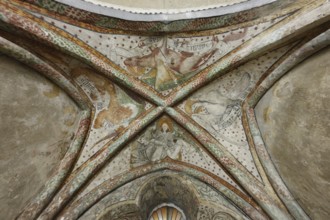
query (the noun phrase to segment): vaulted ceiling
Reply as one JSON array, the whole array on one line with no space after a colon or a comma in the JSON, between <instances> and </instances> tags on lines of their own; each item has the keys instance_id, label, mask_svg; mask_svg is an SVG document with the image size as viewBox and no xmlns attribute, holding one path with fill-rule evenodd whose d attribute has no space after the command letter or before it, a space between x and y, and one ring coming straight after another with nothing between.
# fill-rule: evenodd
<instances>
[{"instance_id":1,"label":"vaulted ceiling","mask_svg":"<svg viewBox=\"0 0 330 220\"><path fill-rule=\"evenodd\" d=\"M189 220L240 219L328 219L329 213L330 121L330 61L330 2L325 0L219 1L173 1L143 1L89 0L83 1L57 0L0 0L0 145L2 152L0 158L0 219L185 219Z\"/></svg>"}]
</instances>

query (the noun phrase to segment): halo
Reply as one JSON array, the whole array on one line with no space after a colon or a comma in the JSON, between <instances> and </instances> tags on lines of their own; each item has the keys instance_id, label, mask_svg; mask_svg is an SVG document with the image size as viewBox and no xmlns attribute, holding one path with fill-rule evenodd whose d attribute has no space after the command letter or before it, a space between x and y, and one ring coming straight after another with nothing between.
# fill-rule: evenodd
<instances>
[{"instance_id":1,"label":"halo","mask_svg":"<svg viewBox=\"0 0 330 220\"><path fill-rule=\"evenodd\" d=\"M169 118L164 116L162 117L157 121L156 125L157 129L161 129L163 124L167 124L169 128L170 132L173 132L174 128L172 120Z\"/></svg>"}]
</instances>

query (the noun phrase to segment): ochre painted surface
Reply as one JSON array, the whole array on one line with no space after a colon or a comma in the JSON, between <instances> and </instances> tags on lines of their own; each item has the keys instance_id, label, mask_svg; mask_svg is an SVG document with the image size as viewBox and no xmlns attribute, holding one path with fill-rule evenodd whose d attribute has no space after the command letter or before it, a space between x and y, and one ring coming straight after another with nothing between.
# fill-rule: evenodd
<instances>
[{"instance_id":1,"label":"ochre painted surface","mask_svg":"<svg viewBox=\"0 0 330 220\"><path fill-rule=\"evenodd\" d=\"M258 123L268 150L281 176L297 200L305 209L312 219L329 219L330 215L330 192L329 188L330 180L330 91L330 47L309 58L291 71L277 82L267 93L258 104L256 108L256 112Z\"/></svg>"}]
</instances>

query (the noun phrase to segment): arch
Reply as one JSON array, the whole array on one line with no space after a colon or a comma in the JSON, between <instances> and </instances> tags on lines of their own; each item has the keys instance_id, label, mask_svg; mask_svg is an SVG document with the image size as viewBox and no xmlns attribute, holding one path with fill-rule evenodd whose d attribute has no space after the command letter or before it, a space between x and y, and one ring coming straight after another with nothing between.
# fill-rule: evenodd
<instances>
[{"instance_id":1,"label":"arch","mask_svg":"<svg viewBox=\"0 0 330 220\"><path fill-rule=\"evenodd\" d=\"M190 220L197 220L197 209L195 208L199 206L199 201L193 189L177 177L172 175L164 175L159 177L153 178L141 187L138 198L138 202L141 212L143 219L148 219L150 214L150 210L154 210L158 206L165 203L172 203L181 209L182 209L186 216Z\"/></svg>"},{"instance_id":2,"label":"arch","mask_svg":"<svg viewBox=\"0 0 330 220\"><path fill-rule=\"evenodd\" d=\"M161 163L153 164L140 167L134 169L117 177L118 181L110 179L106 181L78 200L73 201L59 216L60 218L69 219L76 219L101 199L123 185L148 174L155 173L166 170L170 170L179 173L192 177L216 189L219 193L232 202L241 210L253 219L267 219L268 217L252 199L253 198L247 196L229 184L224 180L204 170L202 171L196 167L182 162L174 161L168 158L167 158Z\"/></svg>"}]
</instances>

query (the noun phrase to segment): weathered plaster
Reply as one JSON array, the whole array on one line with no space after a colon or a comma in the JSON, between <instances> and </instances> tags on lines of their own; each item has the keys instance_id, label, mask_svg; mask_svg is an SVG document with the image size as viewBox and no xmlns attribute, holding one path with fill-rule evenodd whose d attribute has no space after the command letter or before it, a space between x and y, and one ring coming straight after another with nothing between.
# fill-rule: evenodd
<instances>
[{"instance_id":1,"label":"weathered plaster","mask_svg":"<svg viewBox=\"0 0 330 220\"><path fill-rule=\"evenodd\" d=\"M68 148L77 128L78 115L79 111L74 102L57 86L30 68L14 60L2 55L0 58L0 64L1 68L0 73L0 113L1 117L0 130L1 135L0 144L1 148L0 165L0 192L1 196L0 207L1 218L6 219L11 219L15 217L24 206L41 188L45 182L51 175L61 159L63 158Z\"/></svg>"},{"instance_id":2,"label":"weathered plaster","mask_svg":"<svg viewBox=\"0 0 330 220\"><path fill-rule=\"evenodd\" d=\"M329 173L330 150L329 145L330 122L329 118L330 112L330 100L329 96L330 86L330 64L329 60L330 52L329 47L310 58L304 61L283 77L272 87L260 101L256 107L256 113L258 124L261 130L264 141L273 161L283 179L297 200L306 210L312 219L327 219L330 215L328 208L330 204L329 184L330 180Z\"/></svg>"}]
</instances>

